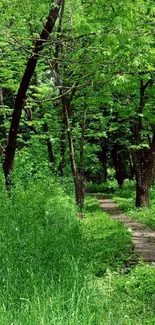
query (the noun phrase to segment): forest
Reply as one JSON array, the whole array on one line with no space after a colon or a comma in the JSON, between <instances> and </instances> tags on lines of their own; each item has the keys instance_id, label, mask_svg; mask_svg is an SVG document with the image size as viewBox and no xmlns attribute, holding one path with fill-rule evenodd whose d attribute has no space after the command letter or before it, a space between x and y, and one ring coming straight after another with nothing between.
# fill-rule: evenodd
<instances>
[{"instance_id":1,"label":"forest","mask_svg":"<svg viewBox=\"0 0 155 325\"><path fill-rule=\"evenodd\" d=\"M0 24L0 191L0 325L155 325L155 131L155 0L130 0L126 1L102 0L43 0L0 0L1 19ZM106 208L106 201L117 205L121 212L130 218L131 227L126 224ZM146 239L152 255L143 254L145 247L137 254L137 240L141 241L141 247ZM140 228L142 238L134 239L134 231L138 233Z\"/></svg>"}]
</instances>

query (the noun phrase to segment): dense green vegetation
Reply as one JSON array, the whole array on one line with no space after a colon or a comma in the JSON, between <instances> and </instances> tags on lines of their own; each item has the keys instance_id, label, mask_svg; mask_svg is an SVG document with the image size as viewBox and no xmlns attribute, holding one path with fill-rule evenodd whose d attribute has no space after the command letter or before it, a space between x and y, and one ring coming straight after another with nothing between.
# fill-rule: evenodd
<instances>
[{"instance_id":1,"label":"dense green vegetation","mask_svg":"<svg viewBox=\"0 0 155 325\"><path fill-rule=\"evenodd\" d=\"M137 220L138 220L147 225L153 229L155 229L155 189L154 185L152 186L150 194L150 207L148 208L144 207L142 208L136 209L134 205L135 195L135 184L131 182L130 186L124 186L124 187L121 191L117 189L113 195L114 200L118 203L121 208L122 209L127 212L128 215Z\"/></svg>"},{"instance_id":2,"label":"dense green vegetation","mask_svg":"<svg viewBox=\"0 0 155 325\"><path fill-rule=\"evenodd\" d=\"M56 324L79 324L83 325L90 324L94 325L107 324L153 324L155 317L154 310L155 288L155 270L151 266L143 265L132 266L133 250L130 233L120 222L112 221L109 216L102 212L96 199L91 196L87 197L85 207L85 219L79 219L76 210L73 193L67 183L63 188L57 179L50 177L43 176L27 178L27 183L17 181L11 192L11 197L7 196L4 189L1 193L0 232L1 257L0 290L0 322L5 325L12 324Z\"/></svg>"},{"instance_id":3,"label":"dense green vegetation","mask_svg":"<svg viewBox=\"0 0 155 325\"><path fill-rule=\"evenodd\" d=\"M155 324L155 267L136 260L130 231L120 222L112 220L99 206L98 202L91 193L100 192L106 197L112 197L132 217L155 229L154 187L155 155L155 59L154 40L155 8L153 0L118 1L92 0L83 1L61 0L1 0L0 5L1 16L0 27L0 192L0 325L104 325L130 325Z\"/></svg>"},{"instance_id":4,"label":"dense green vegetation","mask_svg":"<svg viewBox=\"0 0 155 325\"><path fill-rule=\"evenodd\" d=\"M0 101L1 111L0 150L3 157L3 166L7 188L11 182L9 175L14 165L14 157L19 149L33 145L44 147L44 154L58 175L65 176L71 173L73 178L77 205L82 209L84 204L84 179L99 183L110 178L109 170L114 168L117 181L120 188L126 178L136 179L136 207L149 206L149 195L155 168L154 152L155 148L154 91L154 1L150 0L146 1L140 0L116 3L112 1L99 0L83 2L79 0L74 5L71 1L60 0L40 2L26 0L24 6L19 0L14 0L11 7L9 0L1 2L2 15L0 41L1 50L0 55L1 62L0 73Z\"/></svg>"},{"instance_id":5,"label":"dense green vegetation","mask_svg":"<svg viewBox=\"0 0 155 325\"><path fill-rule=\"evenodd\" d=\"M150 204L149 208L145 207L141 208L135 208L135 182L133 181L126 180L124 184L123 188L119 189L115 180L106 183L96 184L89 183L87 186L87 191L91 193L91 192L96 193L102 193L103 197L108 197L112 198L117 202L121 209L134 219L139 221L145 224L153 229L155 229L155 187L153 183L150 193Z\"/></svg>"}]
</instances>

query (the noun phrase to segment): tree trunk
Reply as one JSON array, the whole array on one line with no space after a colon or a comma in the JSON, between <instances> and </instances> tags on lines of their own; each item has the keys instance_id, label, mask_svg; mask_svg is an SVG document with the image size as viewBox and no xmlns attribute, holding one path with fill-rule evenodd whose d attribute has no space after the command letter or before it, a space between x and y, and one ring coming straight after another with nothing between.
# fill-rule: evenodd
<instances>
[{"instance_id":1,"label":"tree trunk","mask_svg":"<svg viewBox=\"0 0 155 325\"><path fill-rule=\"evenodd\" d=\"M142 184L136 183L136 207L149 207L149 196L150 188L147 187L147 184Z\"/></svg>"},{"instance_id":2,"label":"tree trunk","mask_svg":"<svg viewBox=\"0 0 155 325\"><path fill-rule=\"evenodd\" d=\"M144 149L140 150L134 150L133 153L133 160L135 172L136 186L136 207L148 207L149 205L149 194L151 183L151 178L149 181L147 174L147 169L148 157L145 156L150 153L148 152L150 151L144 153ZM150 187L149 185L150 183Z\"/></svg>"},{"instance_id":3,"label":"tree trunk","mask_svg":"<svg viewBox=\"0 0 155 325\"><path fill-rule=\"evenodd\" d=\"M152 139L149 144L149 148L146 147L140 148L141 141L142 121L142 115L146 100L145 97L145 92L146 88L150 85L152 85L152 79L149 79L144 85L144 82L141 78L140 83L140 100L139 104L137 120L135 124L133 130L134 144L137 148L139 145L139 149L134 149L132 153L134 170L136 182L136 207L148 207L149 205L149 197L150 189L152 184L155 167L155 130L153 127L153 135Z\"/></svg>"},{"instance_id":4,"label":"tree trunk","mask_svg":"<svg viewBox=\"0 0 155 325\"><path fill-rule=\"evenodd\" d=\"M53 29L58 16L61 4L61 0L56 0L56 6L51 8L48 16L47 21L40 35L40 38L36 42L34 48L30 57L28 60L26 68L16 97L14 110L13 112L11 124L9 133L8 144L6 148L5 160L3 165L4 173L6 180L6 184L8 187L9 183L9 174L13 167L14 156L15 154L17 136L19 125L22 109L23 108L27 90L28 88L38 60L39 58L39 54L43 48L47 41Z\"/></svg>"},{"instance_id":5,"label":"tree trunk","mask_svg":"<svg viewBox=\"0 0 155 325\"><path fill-rule=\"evenodd\" d=\"M60 146L60 163L58 167L58 170L61 176L63 176L64 172L65 153L66 149L66 132L64 128L64 126L66 126L64 111L63 105L62 107L61 117L62 127L61 131ZM74 96L76 92L76 88L74 87L71 92L70 96L69 97L65 95L65 101L65 102L67 106L68 117L68 119L71 114L71 110L72 106L71 103ZM62 86L61 84L60 77L58 77L59 83L58 81L58 86ZM59 91L61 96L64 96L63 93L63 88L62 90L60 89ZM58 61L57 63L57 77L58 75ZM75 87L77 84L78 83L75 83Z\"/></svg>"},{"instance_id":6,"label":"tree trunk","mask_svg":"<svg viewBox=\"0 0 155 325\"><path fill-rule=\"evenodd\" d=\"M68 138L70 153L70 158L72 173L74 182L75 190L76 203L79 208L81 205L81 188L80 181L77 168L76 165L75 158L74 147L73 142L71 129L68 114L68 107L66 97L63 93L63 91L62 90L61 99L64 112L65 122L67 130L67 134Z\"/></svg>"},{"instance_id":7,"label":"tree trunk","mask_svg":"<svg viewBox=\"0 0 155 325\"><path fill-rule=\"evenodd\" d=\"M84 199L84 191L83 193L84 185L83 187L84 181L83 183L84 176L81 184L81 177L79 173L78 172L75 160L75 156L73 140L72 135L69 118L69 111L72 99L76 91L75 87L73 88L69 99L65 93L64 95L64 91L59 73L59 54L61 50L61 47L59 42L59 38L58 37L57 42L55 49L55 60L53 65L49 64L55 76L55 83L59 88L60 95L62 106L62 126L66 127L67 131L68 141L69 145L70 157L71 167L73 178L75 190L75 194L76 202L77 206L81 209L83 207ZM60 147L61 155L61 161L59 165L59 170L62 175L63 173L63 167L65 151L65 131L63 127L61 135L61 149ZM58 29L58 35L59 37L62 30L62 22L64 10L65 2L65 0L62 0L62 4L61 9L59 22ZM81 150L80 157L82 163L83 164L83 153ZM82 165L81 166L82 172L83 170L83 165ZM83 141L83 137L82 135L81 141ZM85 129L85 124L84 127Z\"/></svg>"},{"instance_id":8,"label":"tree trunk","mask_svg":"<svg viewBox=\"0 0 155 325\"><path fill-rule=\"evenodd\" d=\"M150 189L152 184L155 168L155 132L154 134L151 145L150 149L146 148L144 148L140 150L134 150L133 153L133 161L135 173L136 185L136 207L149 207L149 199Z\"/></svg>"}]
</instances>

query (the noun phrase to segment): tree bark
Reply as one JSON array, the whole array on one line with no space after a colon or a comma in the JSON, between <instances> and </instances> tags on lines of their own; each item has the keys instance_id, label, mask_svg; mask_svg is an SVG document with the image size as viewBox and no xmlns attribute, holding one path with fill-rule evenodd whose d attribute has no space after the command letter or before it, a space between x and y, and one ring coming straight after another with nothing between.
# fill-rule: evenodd
<instances>
[{"instance_id":1,"label":"tree bark","mask_svg":"<svg viewBox=\"0 0 155 325\"><path fill-rule=\"evenodd\" d=\"M142 121L142 114L145 104L145 91L149 84L152 84L152 79L150 79L144 84L143 80L140 81L140 100L137 121L134 127L134 145L139 146L139 148L134 149L132 153L134 170L136 182L136 207L148 207L149 205L149 197L150 189L152 184L155 168L155 129L153 129L153 133L152 140L150 140L149 144L149 148L146 147L140 148L141 141Z\"/></svg>"},{"instance_id":2,"label":"tree bark","mask_svg":"<svg viewBox=\"0 0 155 325\"><path fill-rule=\"evenodd\" d=\"M65 151L65 132L64 127L66 127L69 146L70 156L71 168L73 177L75 192L76 203L79 208L82 209L84 202L84 186L81 185L81 177L80 173L79 173L76 165L74 147L71 128L69 118L71 102L76 90L75 86L72 90L70 97L67 96L63 88L59 72L59 55L61 50L61 46L59 40L59 36L62 30L62 22L64 10L65 0L62 0L62 4L58 28L58 36L56 45L55 50L55 57L54 64L50 66L55 76L55 82L59 89L62 107L62 122L61 145L61 149L60 147L61 154L61 158L62 158L59 166L59 170L62 175L63 173L63 167ZM82 145L82 149L80 152L80 157L81 165L80 172L82 172L83 176L82 181L84 185L84 183L83 156L84 158L83 151L83 147ZM81 143L84 141L84 135L83 131L85 129L85 117L84 119L83 130L82 130Z\"/></svg>"},{"instance_id":3,"label":"tree bark","mask_svg":"<svg viewBox=\"0 0 155 325\"><path fill-rule=\"evenodd\" d=\"M61 97L62 105L64 112L65 121L67 132L69 146L70 152L70 159L72 172L75 189L75 194L77 206L80 206L81 204L81 190L80 181L77 168L76 165L75 158L74 147L73 142L71 129L69 120L68 111L68 107L66 97L63 93L62 89L61 92Z\"/></svg>"},{"instance_id":4,"label":"tree bark","mask_svg":"<svg viewBox=\"0 0 155 325\"><path fill-rule=\"evenodd\" d=\"M136 207L149 207L149 194L150 188L148 188L145 186L138 186L138 183L136 183Z\"/></svg>"},{"instance_id":5,"label":"tree bark","mask_svg":"<svg viewBox=\"0 0 155 325\"><path fill-rule=\"evenodd\" d=\"M15 102L15 105L13 113L12 118L9 134L8 143L6 149L5 159L3 165L4 173L6 180L6 184L8 187L9 183L9 174L13 167L14 156L15 154L17 136L19 125L22 109L23 108L27 90L28 88L38 60L39 58L39 54L43 48L47 41L53 29L58 16L61 4L61 0L56 0L56 6L51 8L48 16L47 21L40 35L40 38L36 42L34 48L30 57L28 60L26 68L20 85L18 91Z\"/></svg>"},{"instance_id":6,"label":"tree bark","mask_svg":"<svg viewBox=\"0 0 155 325\"><path fill-rule=\"evenodd\" d=\"M155 162L153 162L153 155L155 161L155 155L152 150L149 149L144 151L144 149L143 149L136 152L134 150L133 155L133 161L135 168L136 189L136 207L148 207L149 205L149 194L153 178L155 166Z\"/></svg>"}]
</instances>

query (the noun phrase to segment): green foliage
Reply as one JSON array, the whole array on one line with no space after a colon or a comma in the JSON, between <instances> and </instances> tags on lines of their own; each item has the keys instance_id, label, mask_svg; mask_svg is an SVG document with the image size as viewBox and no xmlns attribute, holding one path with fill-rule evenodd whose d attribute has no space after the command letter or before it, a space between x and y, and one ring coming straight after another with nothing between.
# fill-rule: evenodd
<instances>
[{"instance_id":1,"label":"green foliage","mask_svg":"<svg viewBox=\"0 0 155 325\"><path fill-rule=\"evenodd\" d=\"M145 107L142 114L137 114L140 93L139 84L141 76L146 83L149 78L154 79L154 2L141 0L131 1L109 2L102 0L84 2L80 0L75 2L66 1L61 34L56 28L43 51L26 97L18 138L15 168L12 174L12 187L9 198L4 188L4 179L1 171L0 176L1 187L0 198L1 207L0 215L0 324L33 325L43 324L66 325L138 325L155 323L154 306L155 293L154 272L152 266L142 265L128 269L132 259L132 246L130 234L121 223L113 221L101 211L95 198L89 197L86 201L84 220L78 220L73 198L73 181L70 176L69 153L64 135L65 152L64 177L59 179L57 175L61 156L61 139L64 129L62 122L62 108L59 90L51 67L55 66L55 57L56 45L60 45L58 60L60 77L68 99L77 85L71 102L70 113L70 121L75 149L75 156L79 168L79 154L83 108L86 103L87 115L85 138L85 171L88 175L88 180L102 181L103 167L99 157L101 148L105 150L108 168L108 183L98 185L87 182L87 192L99 192L112 193L120 206L132 216L150 226L155 228L154 189L152 189L150 209L134 209L134 184L126 182L123 189L119 191L114 176L111 155L112 148L115 144L124 146L124 150L149 148L149 141L152 137L153 125L155 121L154 112L154 93L155 87L153 83L145 90ZM41 31L52 1L36 1L2 0L0 4L1 16L0 49L0 85L3 95L0 120L2 127L0 134L0 143L5 145L10 123L15 96L21 80L27 59L32 53L32 48ZM138 116L142 118L141 142L133 146L133 127ZM50 167L46 145L47 136L52 144L56 162ZM43 131L44 122L49 126L47 132Z\"/></svg>"},{"instance_id":2,"label":"green foliage","mask_svg":"<svg viewBox=\"0 0 155 325\"><path fill-rule=\"evenodd\" d=\"M154 306L155 292L155 271L154 267L147 265L140 265L135 268L128 270L127 274L111 274L109 271L109 275L105 278L93 282L93 286L99 290L102 294L104 298L102 307L104 311L104 323L107 324L113 325L117 324L122 325L137 325L146 324L153 325L155 320Z\"/></svg>"},{"instance_id":3,"label":"green foliage","mask_svg":"<svg viewBox=\"0 0 155 325\"><path fill-rule=\"evenodd\" d=\"M125 249L120 254L116 243L114 244L115 250L110 249L107 257L105 251L108 246L108 239L111 233L117 231L113 222L109 225L109 233L107 238L105 233L108 229L109 218L103 215L103 224L98 237L97 233L102 215L96 203L96 200L91 198L87 200L86 210L93 211L94 217L96 211L96 226L94 230L96 234L94 250L92 246L92 233L90 229L93 225L89 212L88 219L81 221L76 219L76 211L73 201L72 196L67 196L58 183L51 178L48 177L40 178L39 173L37 177L28 180L27 186L17 182L15 187L12 189L10 198L6 195L5 191L1 192L1 199L2 203L0 216L1 258L0 263L1 267L0 296L1 307L0 320L4 325L13 322L17 324L37 324L41 322L46 325L52 322L55 324L100 324L102 310L98 310L98 304L100 300L100 294L88 286L88 278L98 271L102 267L105 271L108 266L112 267L112 263L117 250L118 257L117 262L124 255ZM98 244L99 237L103 240L104 248L103 255L99 253L100 248ZM124 233L125 239L123 243L124 247L129 240L128 235ZM113 268L117 268L117 263L114 263ZM112 258L109 266L108 258ZM90 252L93 259L90 262ZM91 254L95 254L95 259Z\"/></svg>"},{"instance_id":4,"label":"green foliage","mask_svg":"<svg viewBox=\"0 0 155 325\"><path fill-rule=\"evenodd\" d=\"M104 193L102 194L107 193L112 194L114 191L118 189L118 185L116 181L117 180L112 180L104 183L98 184L92 183L90 182L86 184L86 189L88 193Z\"/></svg>"},{"instance_id":5,"label":"green foliage","mask_svg":"<svg viewBox=\"0 0 155 325\"><path fill-rule=\"evenodd\" d=\"M33 142L35 136L45 144L47 135L51 140L54 147L55 168L57 168L61 160L60 138L62 134L61 108L61 100L56 98L59 94L59 89L57 88L53 71L55 64L54 54L58 43L60 47L58 55L59 74L68 99L76 85L76 91L73 95L70 112L70 122L72 129L76 160L79 168L79 153L81 134L81 125L84 100L86 94L87 117L85 137L85 171L94 179L101 175L103 168L99 158L102 143L107 139L108 164L111 168L112 163L110 158L112 146L116 143L122 144L127 148L133 148L133 140L132 131L137 115L137 108L139 104L139 82L142 75L145 82L150 78L154 79L154 40L153 36L154 10L153 1L136 0L134 5L132 1L117 3L108 3L104 0L92 2L92 1L83 2L79 0L76 4L66 0L61 33L57 33L57 25L47 45L41 54L36 71L26 98L25 109L22 115L18 140L18 147L25 146ZM4 90L11 90L12 98L8 100L8 94L4 96L3 115L2 123L8 134L9 124L14 104L14 98L21 80L27 59L32 51L33 46L41 31L51 4L49 0L36 2L27 0L22 4L19 0L14 0L11 6L9 0L1 2L1 9L2 13L0 41L1 48L0 55L1 60L0 75L0 87ZM148 137L152 138L152 131L151 127L154 120L154 83L146 91L146 103L143 115L143 128L141 142L136 149L149 147ZM65 163L66 171L69 163L69 153L66 147ZM42 130L45 121L48 125L48 131L46 135ZM31 120L28 116L28 110L31 110ZM0 142L5 143L6 139L1 138Z\"/></svg>"},{"instance_id":6,"label":"green foliage","mask_svg":"<svg viewBox=\"0 0 155 325\"><path fill-rule=\"evenodd\" d=\"M118 187L113 196L116 201L123 210L128 211L131 209L133 209L135 205L135 181L126 180L122 188L120 189L118 189Z\"/></svg>"},{"instance_id":7,"label":"green foliage","mask_svg":"<svg viewBox=\"0 0 155 325\"><path fill-rule=\"evenodd\" d=\"M153 304L154 298L154 269L150 266L138 266L130 270L127 266L131 263L132 247L130 234L121 223L113 221L99 208L97 200L90 196L86 199L85 212L85 218L81 220L77 219L77 213L71 193L69 197L65 194L69 186L69 181L65 187L65 191L51 176L47 175L41 178L39 174L34 177L27 179L27 184L18 181L12 189L11 198L5 193L4 186L0 194L1 205L0 218L0 245L1 253L0 264L1 268L0 287L0 323L5 325L12 324L33 325L42 324L46 325L55 324L85 325L120 324L139 324L144 323L153 324L154 312ZM2 184L3 178L0 173Z\"/></svg>"},{"instance_id":8,"label":"green foliage","mask_svg":"<svg viewBox=\"0 0 155 325\"><path fill-rule=\"evenodd\" d=\"M134 219L139 221L154 229L155 229L155 215L154 200L155 188L153 184L150 194L150 207L148 208L135 208L134 204L135 200L135 189L134 184L130 183L130 187L128 183L126 183L126 186L121 190L116 191L114 195L113 196L114 199L125 212Z\"/></svg>"},{"instance_id":9,"label":"green foliage","mask_svg":"<svg viewBox=\"0 0 155 325\"><path fill-rule=\"evenodd\" d=\"M87 214L87 218L83 220L83 230L84 234L83 241L83 254L86 259L89 269L97 276L103 276L106 272L107 268L114 269L123 265L123 263L129 263L127 262L131 257L132 248L131 241L131 234L124 227L122 223L114 221L102 211L100 207L96 207L94 197L86 200L86 211L89 210L89 214Z\"/></svg>"}]
</instances>

